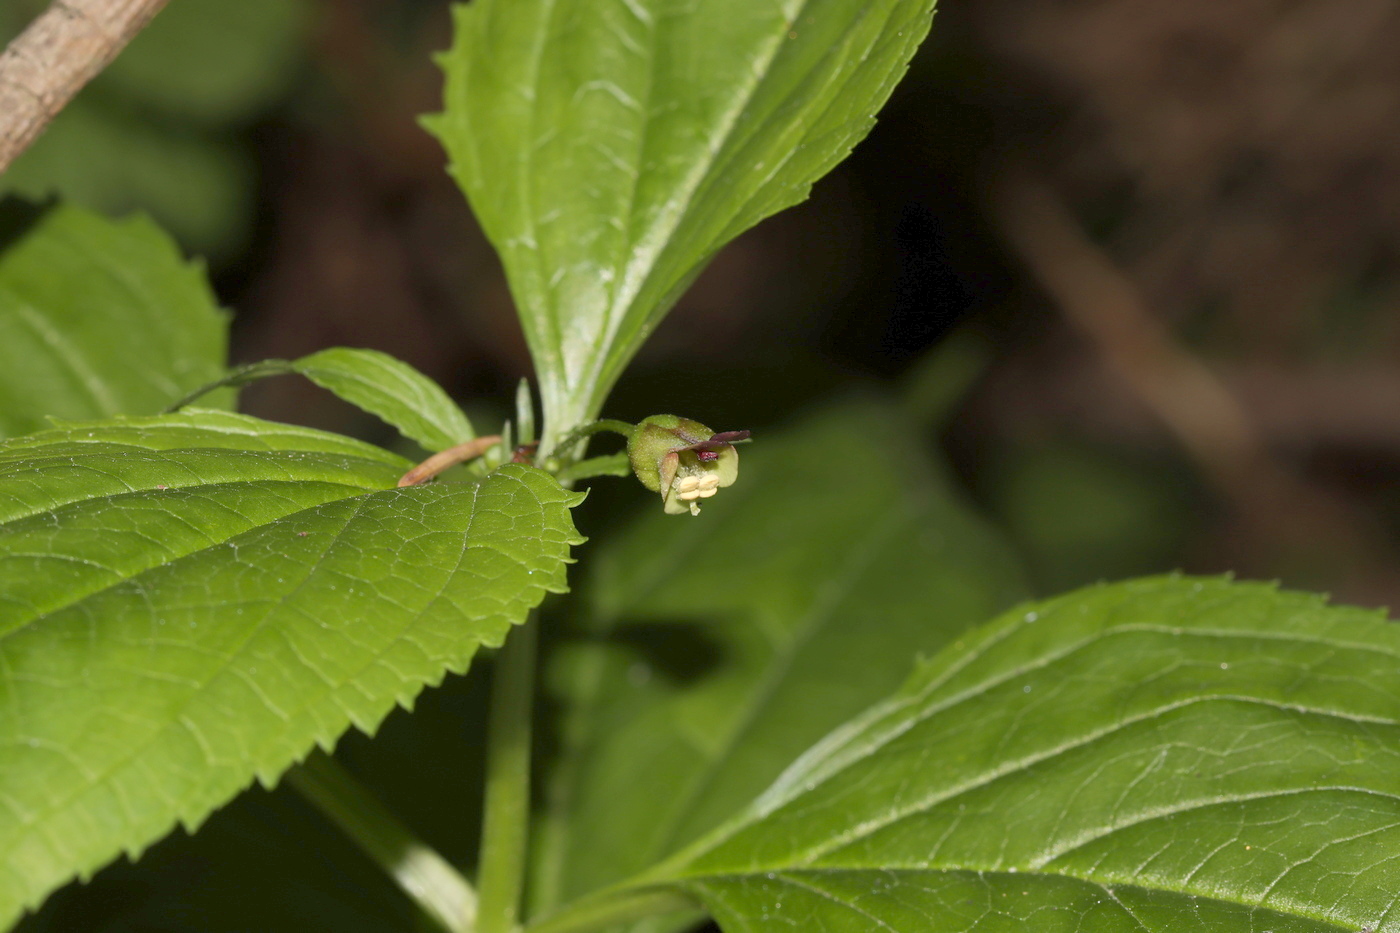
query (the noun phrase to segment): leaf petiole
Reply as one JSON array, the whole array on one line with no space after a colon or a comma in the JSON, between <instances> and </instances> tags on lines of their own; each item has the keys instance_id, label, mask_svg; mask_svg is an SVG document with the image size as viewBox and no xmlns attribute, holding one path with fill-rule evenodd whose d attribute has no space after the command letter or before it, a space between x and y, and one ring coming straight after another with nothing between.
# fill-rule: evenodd
<instances>
[{"instance_id":1,"label":"leaf petiole","mask_svg":"<svg viewBox=\"0 0 1400 933\"><path fill-rule=\"evenodd\" d=\"M304 763L288 772L285 780L341 830L394 880L419 907L449 933L474 933L478 898L470 883L433 849L417 838L343 768L323 752L314 752Z\"/></svg>"},{"instance_id":2,"label":"leaf petiole","mask_svg":"<svg viewBox=\"0 0 1400 933\"><path fill-rule=\"evenodd\" d=\"M452 447L432 455L404 474L397 482L399 488L420 484L438 475L448 468L477 458L502 441L501 435L487 435Z\"/></svg>"},{"instance_id":3,"label":"leaf petiole","mask_svg":"<svg viewBox=\"0 0 1400 933\"><path fill-rule=\"evenodd\" d=\"M563 485L581 480L602 476L612 476L623 477L631 475L632 471L626 451L609 455L605 455L586 459L565 466L556 473L556 477Z\"/></svg>"},{"instance_id":4,"label":"leaf petiole","mask_svg":"<svg viewBox=\"0 0 1400 933\"><path fill-rule=\"evenodd\" d=\"M553 449L560 451L569 451L582 440L596 434L606 432L618 434L630 440L635 429L635 425L616 419L600 419L579 426L570 431Z\"/></svg>"},{"instance_id":5,"label":"leaf petiole","mask_svg":"<svg viewBox=\"0 0 1400 933\"><path fill-rule=\"evenodd\" d=\"M525 623L513 628L497 655L492 681L488 732L484 816L480 856L480 933L511 933L518 929L528 851L532 714L538 631L538 613L532 613Z\"/></svg>"},{"instance_id":6,"label":"leaf petiole","mask_svg":"<svg viewBox=\"0 0 1400 933\"><path fill-rule=\"evenodd\" d=\"M189 405L205 395L222 388L237 388L270 376L294 374L297 370L293 361L278 359L269 359L234 368L218 379L194 390L165 408L161 414L172 414Z\"/></svg>"}]
</instances>

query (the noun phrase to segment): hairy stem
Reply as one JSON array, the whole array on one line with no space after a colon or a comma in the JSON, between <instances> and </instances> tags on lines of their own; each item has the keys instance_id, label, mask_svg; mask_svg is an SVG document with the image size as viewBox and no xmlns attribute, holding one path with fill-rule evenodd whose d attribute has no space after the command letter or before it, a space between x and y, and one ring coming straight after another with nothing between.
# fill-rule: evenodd
<instances>
[{"instance_id":1,"label":"hairy stem","mask_svg":"<svg viewBox=\"0 0 1400 933\"><path fill-rule=\"evenodd\" d=\"M537 612L532 614L525 624L512 631L498 654L493 677L487 751L485 806L480 858L480 933L510 933L518 929L525 877L529 829L532 706L538 634Z\"/></svg>"},{"instance_id":2,"label":"hairy stem","mask_svg":"<svg viewBox=\"0 0 1400 933\"><path fill-rule=\"evenodd\" d=\"M477 902L472 886L437 852L418 839L361 785L329 756L316 752L300 766L287 773L288 783L327 817L390 876L423 911L450 933L474 933Z\"/></svg>"}]
</instances>

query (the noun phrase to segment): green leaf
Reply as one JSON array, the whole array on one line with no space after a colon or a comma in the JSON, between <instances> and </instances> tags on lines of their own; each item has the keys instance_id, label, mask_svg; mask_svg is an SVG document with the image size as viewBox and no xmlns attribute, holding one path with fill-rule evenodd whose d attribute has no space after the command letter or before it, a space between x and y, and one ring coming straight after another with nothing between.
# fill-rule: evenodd
<instances>
[{"instance_id":1,"label":"green leaf","mask_svg":"<svg viewBox=\"0 0 1400 933\"><path fill-rule=\"evenodd\" d=\"M0 252L0 436L23 434L47 426L46 415L68 419L154 413L195 387L219 376L226 355L227 321L198 266L184 261L168 238L143 217L113 222L72 207L57 207L32 218L19 218L12 203L7 221L20 227Z\"/></svg>"},{"instance_id":2,"label":"green leaf","mask_svg":"<svg viewBox=\"0 0 1400 933\"><path fill-rule=\"evenodd\" d=\"M643 880L677 885L708 903L728 933L769 930L779 923L815 930L1120 931L1395 931L1400 837L1400 630L1376 612L1328 607L1319 596L1275 591L1273 586L1171 577L1096 587L1013 612L956 642L920 669L903 691L819 741L733 821Z\"/></svg>"},{"instance_id":3,"label":"green leaf","mask_svg":"<svg viewBox=\"0 0 1400 933\"><path fill-rule=\"evenodd\" d=\"M464 414L438 384L409 365L378 351L348 348L329 348L292 362L292 368L322 387L384 420L429 451L438 451L474 438L473 428Z\"/></svg>"},{"instance_id":4,"label":"green leaf","mask_svg":"<svg viewBox=\"0 0 1400 933\"><path fill-rule=\"evenodd\" d=\"M86 875L123 851L135 854L179 823L191 828L255 778L269 784L314 745L329 747L350 724L371 732L396 703L408 705L424 685L465 669L479 645L496 645L548 591L562 591L569 546L578 542L567 509L579 499L539 470L508 465L477 483L390 488L408 461L349 439L227 413L203 412L67 426L0 446L0 774L0 926L73 875Z\"/></svg>"},{"instance_id":5,"label":"green leaf","mask_svg":"<svg viewBox=\"0 0 1400 933\"><path fill-rule=\"evenodd\" d=\"M291 362L289 368L393 426L405 436L431 451L438 451L475 438L473 428L464 414L438 384L409 365L379 351L350 348L329 348Z\"/></svg>"},{"instance_id":6,"label":"green leaf","mask_svg":"<svg viewBox=\"0 0 1400 933\"><path fill-rule=\"evenodd\" d=\"M441 61L446 73L445 112L428 123L450 153L451 169L503 260L536 365L548 430L557 437L593 417L624 366L691 280L720 247L762 219L805 198L811 185L843 158L864 135L928 29L934 0L706 0L481 0L456 8L456 42Z\"/></svg>"},{"instance_id":7,"label":"green leaf","mask_svg":"<svg viewBox=\"0 0 1400 933\"><path fill-rule=\"evenodd\" d=\"M218 380L190 394L172 406L178 408L202 398L206 393L225 386L242 386L259 379L286 374L299 374L394 427L405 437L432 451L442 450L476 437L465 415L437 383L411 366L382 352L365 349L337 347L327 349L296 360L267 360L234 369Z\"/></svg>"},{"instance_id":8,"label":"green leaf","mask_svg":"<svg viewBox=\"0 0 1400 933\"><path fill-rule=\"evenodd\" d=\"M742 450L739 482L708 502L699 518L679 520L648 506L641 519L590 557L587 591L595 632L609 636L564 646L556 657L551 681L570 710L564 722L565 749L553 782L545 842L537 868L537 910L546 910L625 878L717 826L755 797L806 747L907 680L914 656L935 651L957 634L1023 595L1018 573L999 541L961 502L892 407L866 398L834 406L781 435L763 435Z\"/></svg>"}]
</instances>

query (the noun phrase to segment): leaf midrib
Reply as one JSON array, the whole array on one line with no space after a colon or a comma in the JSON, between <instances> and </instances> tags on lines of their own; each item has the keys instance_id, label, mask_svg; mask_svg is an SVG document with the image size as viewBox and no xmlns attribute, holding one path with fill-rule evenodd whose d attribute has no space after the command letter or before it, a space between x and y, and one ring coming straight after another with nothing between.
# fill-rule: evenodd
<instances>
[{"instance_id":1,"label":"leaf midrib","mask_svg":"<svg viewBox=\"0 0 1400 933\"><path fill-rule=\"evenodd\" d=\"M125 290L132 304L144 317L154 309L161 309L166 303L151 291L147 275L137 275L139 266L116 261L109 249L93 249L69 232L57 242L66 242L76 256L76 262L95 261L113 283ZM158 248L166 253L165 260L171 262L170 279L173 284L172 291L186 291L190 284L190 270L178 255L170 255L174 245L165 243ZM145 383L159 392L164 392L171 401L179 396L181 388L158 367L145 367L138 371L145 377L153 377L158 381ZM197 329L188 322L183 320L179 326L156 329L156 335L148 335L147 339L159 340L161 336L190 334ZM138 237L146 241L149 230L136 231L137 221L133 219L115 228L127 237L126 243L136 243ZM177 359L180 355L179 348L169 341L163 341L170 358ZM217 307L213 295L206 293L200 297L207 300L209 306L217 315Z\"/></svg>"},{"instance_id":2,"label":"leaf midrib","mask_svg":"<svg viewBox=\"0 0 1400 933\"><path fill-rule=\"evenodd\" d=\"M18 301L11 309L18 312L17 320L25 324L36 337L53 352L55 358L64 365L75 378L75 382L86 394L98 412L111 413L119 410L120 405L103 378L97 372L83 353L48 323L30 302L10 290Z\"/></svg>"},{"instance_id":3,"label":"leaf midrib","mask_svg":"<svg viewBox=\"0 0 1400 933\"><path fill-rule=\"evenodd\" d=\"M882 710L880 719L871 723L868 730L886 730L856 757L822 773L819 783L824 783L932 717L1031 672L1061 661L1100 640L1111 636L1139 631L1168 634L1178 637L1217 637L1237 639L1262 639L1324 645L1377 654L1400 661L1400 653L1382 649L1371 643L1338 642L1294 633L1202 628L1186 629L1147 623L1126 623L1100 630L1065 645L1061 650L1037 657L1033 662L1017 665L923 708L914 716L889 724L888 720L911 707L922 706L957 673L1028 623L1018 619L1016 624L1008 627L964 655L916 694L892 698ZM809 787L770 798L765 792L756 802L750 816L761 818L807 792ZM859 733L851 736L811 767L819 767L850 752L866 733ZM786 773L777 780L792 786L794 779L792 773Z\"/></svg>"},{"instance_id":4,"label":"leaf midrib","mask_svg":"<svg viewBox=\"0 0 1400 933\"><path fill-rule=\"evenodd\" d=\"M923 813L965 794L987 786L999 779L1093 744L1139 724L1151 721L1176 710L1207 703L1242 703L1355 723L1400 727L1400 721L1352 715L1337 711L1283 703L1262 698L1229 694L1214 694L1203 697L1189 697L1172 703L1157 705L1135 716L1121 718L1105 728L1087 731L1035 754L1024 756L973 776L955 785L939 788L917 801L859 825L854 831L842 834L784 860L784 864L806 867L811 863L859 842L878 832L907 818ZM751 820L741 817L683 853L684 858L670 860L678 863L693 861L713 851L781 806L798 801L803 794L798 794ZM1218 795L1212 800L1156 811L1144 819L1156 819L1208 805L1312 791L1318 787L1264 792L1259 794ZM1046 864L1078 846L1093 841L1093 837L1044 859ZM1364 788L1338 788L1343 789L1400 799L1400 794L1388 795ZM1109 835L1135 823L1129 822L1109 829L1100 835ZM882 746L883 742L869 750L871 755ZM836 775L839 771L827 776L823 783Z\"/></svg>"},{"instance_id":5,"label":"leaf midrib","mask_svg":"<svg viewBox=\"0 0 1400 933\"><path fill-rule=\"evenodd\" d=\"M66 610L77 604L120 586L138 581L145 576L160 569L224 546L235 537L287 520L299 514L330 504L366 495L380 490L360 490L348 495L292 509L278 517L262 523L253 523L230 532L204 545L177 554L163 556L155 562L131 571L120 571L98 565L102 569L119 577L90 590L65 592L67 600L36 613L31 617L0 633L0 644L46 618ZM146 491L139 490L109 498L118 498Z\"/></svg>"},{"instance_id":6,"label":"leaf midrib","mask_svg":"<svg viewBox=\"0 0 1400 933\"><path fill-rule=\"evenodd\" d=\"M779 8L790 25L775 34L755 58L762 66L748 70L751 78L739 85L729 109L720 115L715 131L708 138L704 156L694 161L692 170L675 188L670 198L660 205L652 225L634 245L632 259L618 277L619 285L604 315L604 333L600 346L612 346L618 334L634 316L630 313L635 301L656 274L660 259L686 217L697 193L725 153L735 128L770 75L772 65L787 38L787 28L804 14L811 0L798 0L791 9ZM582 385L594 385L607 365L607 355L594 352L590 357L589 367ZM644 328L650 312L633 324L632 333Z\"/></svg>"},{"instance_id":7,"label":"leaf midrib","mask_svg":"<svg viewBox=\"0 0 1400 933\"><path fill-rule=\"evenodd\" d=\"M1174 889L1151 887L1134 880L1108 882L1067 871L1014 871L998 868L954 867L944 868L887 867L803 867L761 873L765 880L777 879L796 887L811 888L795 881L793 876L808 875L826 875L915 872L922 874L969 874L1001 876L1011 878L1030 876L1053 879L1063 879L1094 885L1131 915L1131 910L1114 896L1116 890L1130 888L1148 893L1164 892L1185 897L1197 897L1250 909L1265 910L1285 916L1306 919L1341 933L1351 933L1352 927L1340 925L1333 919L1314 913L1304 913L1295 909L1286 909L1224 896L1217 890ZM745 883L753 880L757 872L716 872L677 880L697 884L732 882ZM819 892L842 906L852 906L825 892ZM1144 925L1143 930L1155 929Z\"/></svg>"}]
</instances>

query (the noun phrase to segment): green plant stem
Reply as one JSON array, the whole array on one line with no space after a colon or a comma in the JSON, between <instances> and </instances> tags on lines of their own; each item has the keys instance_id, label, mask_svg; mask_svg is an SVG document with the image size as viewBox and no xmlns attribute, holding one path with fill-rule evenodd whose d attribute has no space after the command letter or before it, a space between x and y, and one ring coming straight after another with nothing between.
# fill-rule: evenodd
<instances>
[{"instance_id":1,"label":"green plant stem","mask_svg":"<svg viewBox=\"0 0 1400 933\"><path fill-rule=\"evenodd\" d=\"M493 677L488 735L484 816L480 855L480 933L510 933L518 929L526 867L529 823L531 731L538 630L536 612L526 622L511 632L497 656Z\"/></svg>"},{"instance_id":2,"label":"green plant stem","mask_svg":"<svg viewBox=\"0 0 1400 933\"><path fill-rule=\"evenodd\" d=\"M224 376L191 392L165 409L162 413L167 414L176 412L207 394L221 388L241 386L260 379L278 375L294 374L296 370L292 361L277 359L270 359L241 366L231 370Z\"/></svg>"},{"instance_id":3,"label":"green plant stem","mask_svg":"<svg viewBox=\"0 0 1400 933\"><path fill-rule=\"evenodd\" d=\"M522 378L517 386L516 401L517 442L522 445L528 445L536 442L535 414L533 398L528 380Z\"/></svg>"},{"instance_id":4,"label":"green plant stem","mask_svg":"<svg viewBox=\"0 0 1400 933\"><path fill-rule=\"evenodd\" d=\"M382 804L329 756L317 752L287 774L288 783L327 817L380 866L425 913L450 933L474 933L478 899L469 882L433 849L418 839L389 812Z\"/></svg>"},{"instance_id":5,"label":"green plant stem","mask_svg":"<svg viewBox=\"0 0 1400 933\"><path fill-rule=\"evenodd\" d=\"M632 424L616 419L600 419L573 428L555 445L546 450L543 442L540 453L542 457L557 451L562 453L569 451L582 440L595 434L605 432L616 433L630 439L635 428Z\"/></svg>"},{"instance_id":6,"label":"green plant stem","mask_svg":"<svg viewBox=\"0 0 1400 933\"><path fill-rule=\"evenodd\" d=\"M630 892L586 897L567 906L560 911L526 927L525 933L584 933L616 927L634 921L657 915L682 911L699 911L699 905L691 898L674 890L646 889Z\"/></svg>"},{"instance_id":7,"label":"green plant stem","mask_svg":"<svg viewBox=\"0 0 1400 933\"><path fill-rule=\"evenodd\" d=\"M557 473L556 477L561 483L568 484L579 480L603 476L613 476L624 477L631 474L631 468L626 452L590 458L566 466Z\"/></svg>"}]
</instances>

